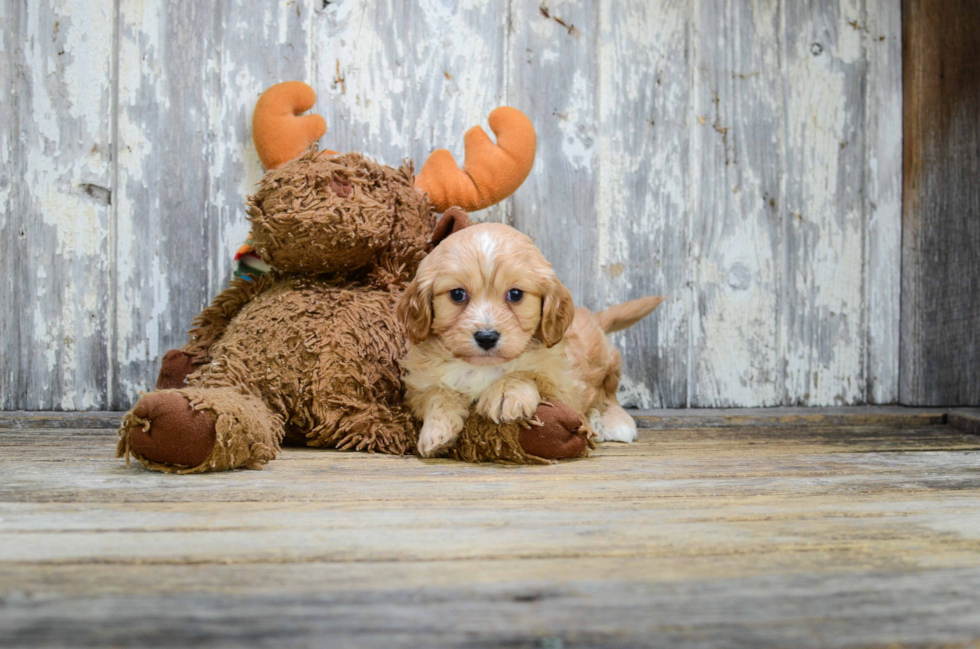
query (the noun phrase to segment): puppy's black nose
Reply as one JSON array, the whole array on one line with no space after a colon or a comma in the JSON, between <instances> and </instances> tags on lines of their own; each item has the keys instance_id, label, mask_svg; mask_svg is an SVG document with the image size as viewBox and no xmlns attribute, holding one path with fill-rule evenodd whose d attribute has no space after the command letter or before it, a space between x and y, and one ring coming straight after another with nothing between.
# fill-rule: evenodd
<instances>
[{"instance_id":1,"label":"puppy's black nose","mask_svg":"<svg viewBox=\"0 0 980 649\"><path fill-rule=\"evenodd\" d=\"M500 337L499 331L480 330L474 333L474 338L478 345L485 350L490 350L495 346Z\"/></svg>"}]
</instances>

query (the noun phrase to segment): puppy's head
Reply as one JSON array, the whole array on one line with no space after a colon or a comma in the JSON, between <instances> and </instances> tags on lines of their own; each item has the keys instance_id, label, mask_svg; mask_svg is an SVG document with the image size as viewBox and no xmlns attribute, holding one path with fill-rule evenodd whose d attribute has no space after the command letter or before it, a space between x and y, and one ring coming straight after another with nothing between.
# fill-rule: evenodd
<instances>
[{"instance_id":1,"label":"puppy's head","mask_svg":"<svg viewBox=\"0 0 980 649\"><path fill-rule=\"evenodd\" d=\"M515 359L538 342L550 347L559 342L574 318L574 305L568 290L559 282L551 266L530 239L509 226L489 223L466 227L445 238L421 263L415 278L409 285L398 306L398 314L412 342L417 344L434 335L457 358L478 365L495 365Z\"/></svg>"}]
</instances>

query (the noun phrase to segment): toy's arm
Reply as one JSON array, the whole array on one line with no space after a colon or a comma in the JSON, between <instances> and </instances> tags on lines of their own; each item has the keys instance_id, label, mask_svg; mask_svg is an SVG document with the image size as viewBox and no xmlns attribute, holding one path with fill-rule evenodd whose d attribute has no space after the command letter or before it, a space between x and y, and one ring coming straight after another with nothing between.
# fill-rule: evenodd
<instances>
[{"instance_id":1,"label":"toy's arm","mask_svg":"<svg viewBox=\"0 0 980 649\"><path fill-rule=\"evenodd\" d=\"M230 286L219 294L192 322L192 326L189 332L189 342L180 350L188 355L194 364L200 365L210 361L210 348L221 337L230 321L249 301L269 288L273 282L270 275L263 275L252 281L238 278L233 279Z\"/></svg>"}]
</instances>

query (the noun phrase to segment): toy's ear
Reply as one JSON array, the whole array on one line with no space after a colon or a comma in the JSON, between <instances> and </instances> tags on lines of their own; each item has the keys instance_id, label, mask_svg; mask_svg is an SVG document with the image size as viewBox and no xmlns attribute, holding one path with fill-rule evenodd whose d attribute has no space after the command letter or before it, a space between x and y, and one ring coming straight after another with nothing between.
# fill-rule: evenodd
<instances>
[{"instance_id":1,"label":"toy's ear","mask_svg":"<svg viewBox=\"0 0 980 649\"><path fill-rule=\"evenodd\" d=\"M451 153L445 149L439 149L430 155L416 178L416 187L426 194L437 211L442 211L455 204L469 211L479 210L499 202L517 190L530 172L535 158L536 136L530 120L519 110L509 107L499 107L490 113L489 124L497 139L496 145L479 126L473 127L464 135L465 158L462 170L457 164Z\"/></svg>"},{"instance_id":2,"label":"toy's ear","mask_svg":"<svg viewBox=\"0 0 980 649\"><path fill-rule=\"evenodd\" d=\"M396 315L403 325L410 341L414 344L419 344L428 338L432 322L432 297L431 284L421 285L417 276L409 284L399 301L396 308Z\"/></svg>"},{"instance_id":3,"label":"toy's ear","mask_svg":"<svg viewBox=\"0 0 980 649\"><path fill-rule=\"evenodd\" d=\"M430 240L433 248L438 245L447 237L459 231L472 225L472 223L467 213L459 207L451 207L444 212L434 229Z\"/></svg>"},{"instance_id":4,"label":"toy's ear","mask_svg":"<svg viewBox=\"0 0 980 649\"><path fill-rule=\"evenodd\" d=\"M310 86L303 82L292 81L277 84L266 90L260 97L255 108L252 124L252 136L260 159L267 170L274 169L306 152L327 131L324 119L318 115L300 115L314 106L316 94Z\"/></svg>"},{"instance_id":5,"label":"toy's ear","mask_svg":"<svg viewBox=\"0 0 980 649\"><path fill-rule=\"evenodd\" d=\"M570 292L556 277L546 284L543 293L542 310L540 326L541 340L549 348L561 341L566 331L571 325L575 315L575 308Z\"/></svg>"}]
</instances>

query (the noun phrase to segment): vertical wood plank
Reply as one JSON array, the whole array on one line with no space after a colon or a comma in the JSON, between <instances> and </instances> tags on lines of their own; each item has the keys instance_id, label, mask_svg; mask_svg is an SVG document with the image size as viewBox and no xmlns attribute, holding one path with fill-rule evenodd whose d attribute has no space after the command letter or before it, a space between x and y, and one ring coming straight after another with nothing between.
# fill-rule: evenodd
<instances>
[{"instance_id":1,"label":"vertical wood plank","mask_svg":"<svg viewBox=\"0 0 980 649\"><path fill-rule=\"evenodd\" d=\"M321 142L324 148L342 151L360 151L386 164L397 165L411 157L418 171L431 151L447 147L462 165L464 133L479 124L493 137L486 120L492 109L506 103L504 53L507 4L496 0L478 0L460 4L429 0L416 3L349 0L342 2L326 3L316 12L312 48L314 86L319 95L315 111L324 116L329 129ZM477 220L505 220L503 204L473 215ZM526 106L517 101L514 105L527 113Z\"/></svg>"},{"instance_id":2,"label":"vertical wood plank","mask_svg":"<svg viewBox=\"0 0 980 649\"><path fill-rule=\"evenodd\" d=\"M537 0L512 0L508 43L508 100L528 114L537 129L539 143L535 167L514 199L514 225L533 239L551 263L577 303L595 308L597 277L601 271L597 254L598 222L596 211L599 127L597 109L598 41L597 4L587 0L568 0L542 3Z\"/></svg>"},{"instance_id":3,"label":"vertical wood plank","mask_svg":"<svg viewBox=\"0 0 980 649\"><path fill-rule=\"evenodd\" d=\"M980 120L980 6L969 0L942 3L931 0L907 0L903 3L904 89L904 167L902 267L901 371L900 402L911 405L980 405Z\"/></svg>"},{"instance_id":4,"label":"vertical wood plank","mask_svg":"<svg viewBox=\"0 0 980 649\"><path fill-rule=\"evenodd\" d=\"M248 234L243 201L263 173L250 138L251 111L262 89L286 78L309 79L308 41L309 5L293 2L269 4L252 0L226 0L216 3L120 1L119 140L116 313L116 374L114 407L127 408L141 389L153 385L161 356L167 349L183 344L191 320L210 299L227 284L233 251Z\"/></svg>"},{"instance_id":5,"label":"vertical wood plank","mask_svg":"<svg viewBox=\"0 0 980 649\"><path fill-rule=\"evenodd\" d=\"M785 114L782 148L784 174L782 183L783 271L780 301L781 335L781 356L784 360L784 405L841 405L863 402L865 394L865 336L863 240L865 220L863 190L865 182L865 59L862 52L863 6L851 0L822 0L782 3L782 90Z\"/></svg>"},{"instance_id":6,"label":"vertical wood plank","mask_svg":"<svg viewBox=\"0 0 980 649\"><path fill-rule=\"evenodd\" d=\"M784 210L780 181L782 172L778 141L784 115L778 88L782 81L779 65L779 7L777 2L705 0L695 3L694 30L692 151L695 155L690 194L693 217L691 259L696 298L691 349L694 377L692 407L773 406L783 402L779 349L781 249L780 213ZM795 91L796 80L787 81Z\"/></svg>"},{"instance_id":7,"label":"vertical wood plank","mask_svg":"<svg viewBox=\"0 0 980 649\"><path fill-rule=\"evenodd\" d=\"M18 232L15 238L11 229L17 226L12 215L14 198L19 190L19 178L15 168L15 160L19 160L17 141L19 119L16 107L18 81L15 75L16 58L14 48L19 39L19 17L11 3L1 3L0 8L0 211L0 293L6 302L11 303L15 300L15 278L13 270L13 253L19 250L19 245L22 241ZM16 409L20 407L18 389L20 382L20 354L14 346L20 337L20 319L4 314L0 317L0 350L4 356L0 365L0 409Z\"/></svg>"},{"instance_id":8,"label":"vertical wood plank","mask_svg":"<svg viewBox=\"0 0 980 649\"><path fill-rule=\"evenodd\" d=\"M690 96L691 62L689 56L690 16L688 3L671 0L618 2L602 1L599 22L598 75L599 135L598 139L597 240L588 247L597 249L594 297L590 307L597 309L646 295L659 294L670 297L652 316L625 332L614 334L613 341L623 352L623 374L619 397L622 404L638 408L688 406L688 353L691 304L689 278L688 186L690 182L689 131L691 127ZM541 226L546 238L560 236L562 229L545 225L560 214L545 213ZM544 173L561 173L558 168ZM566 258L568 251L557 251Z\"/></svg>"},{"instance_id":9,"label":"vertical wood plank","mask_svg":"<svg viewBox=\"0 0 980 649\"><path fill-rule=\"evenodd\" d=\"M865 303L867 327L867 403L895 403L898 397L901 294L902 106L901 4L892 0L867 0L865 28L862 33L868 64L867 73L865 126L866 156L866 209L867 221L865 241L866 287Z\"/></svg>"},{"instance_id":10,"label":"vertical wood plank","mask_svg":"<svg viewBox=\"0 0 980 649\"><path fill-rule=\"evenodd\" d=\"M0 202L5 212L0 217L0 267L5 297L0 317L3 360L0 375L0 409L103 409L108 403L105 375L107 370L108 242L111 193L110 118L111 94L109 84L112 56L113 20L111 3L92 1L71 2L52 0L3 4L2 97L0 101L0 162Z\"/></svg>"},{"instance_id":11,"label":"vertical wood plank","mask_svg":"<svg viewBox=\"0 0 980 649\"><path fill-rule=\"evenodd\" d=\"M115 212L116 227L115 340L114 408L128 408L139 392L153 385L161 354L185 340L184 332L207 298L209 290L208 271L209 233L206 221L209 187L207 152L209 103L206 66L214 27L214 14L211 4L183 0L178 2L119 0L118 153Z\"/></svg>"}]
</instances>

